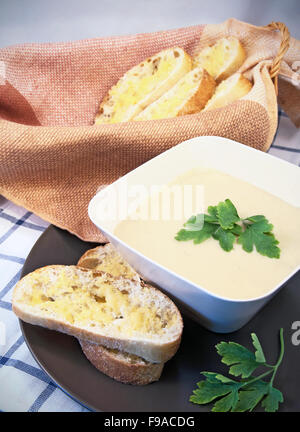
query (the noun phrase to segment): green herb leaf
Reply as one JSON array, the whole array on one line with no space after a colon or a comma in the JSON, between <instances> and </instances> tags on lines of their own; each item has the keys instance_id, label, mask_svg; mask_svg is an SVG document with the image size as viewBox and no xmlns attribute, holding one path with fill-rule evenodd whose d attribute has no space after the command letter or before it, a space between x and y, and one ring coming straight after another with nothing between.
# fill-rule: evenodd
<instances>
[{"instance_id":1,"label":"green herb leaf","mask_svg":"<svg viewBox=\"0 0 300 432\"><path fill-rule=\"evenodd\" d=\"M208 214L205 214L204 216L206 221L208 222L215 223L219 223L217 208L217 206L209 206L208 209Z\"/></svg>"},{"instance_id":2,"label":"green herb leaf","mask_svg":"<svg viewBox=\"0 0 300 432\"><path fill-rule=\"evenodd\" d=\"M213 383L218 383L220 382L228 384L235 384L237 383L233 380L221 374L212 372L201 372L201 374L205 376L207 379L209 381Z\"/></svg>"},{"instance_id":3,"label":"green herb leaf","mask_svg":"<svg viewBox=\"0 0 300 432\"><path fill-rule=\"evenodd\" d=\"M195 232L191 231L188 231L184 229L182 229L176 234L175 239L178 241L187 241L192 240L194 239L196 235Z\"/></svg>"},{"instance_id":4,"label":"green herb leaf","mask_svg":"<svg viewBox=\"0 0 300 432\"><path fill-rule=\"evenodd\" d=\"M255 245L257 251L262 255L267 256L271 258L280 258L280 250L278 246L278 242L279 243L271 232L273 227L264 216L254 216L247 219L253 223L247 225L245 231L239 236L238 243L242 245L243 249L247 252L252 252Z\"/></svg>"},{"instance_id":5,"label":"green herb leaf","mask_svg":"<svg viewBox=\"0 0 300 432\"><path fill-rule=\"evenodd\" d=\"M278 410L279 404L283 402L284 400L282 393L278 389L271 387L269 390L268 394L264 400L262 402L262 407L264 407L266 412L274 412Z\"/></svg>"},{"instance_id":6,"label":"green herb leaf","mask_svg":"<svg viewBox=\"0 0 300 432\"><path fill-rule=\"evenodd\" d=\"M238 401L238 389L236 388L231 391L228 395L222 398L215 403L212 409L213 412L226 412L230 411L234 409Z\"/></svg>"},{"instance_id":7,"label":"green herb leaf","mask_svg":"<svg viewBox=\"0 0 300 432\"><path fill-rule=\"evenodd\" d=\"M220 397L224 396L223 398L218 400L213 407L212 411L223 412L227 412L234 408L238 400L238 391L240 387L240 384L222 375L209 372L201 372L207 379L197 383L198 389L194 390L193 394L190 398L191 402L199 404L204 404L209 403Z\"/></svg>"},{"instance_id":8,"label":"green herb leaf","mask_svg":"<svg viewBox=\"0 0 300 432\"><path fill-rule=\"evenodd\" d=\"M268 383L261 380L259 380L248 386L247 386L245 390L240 391L239 395L239 399L233 411L236 412L240 412L251 411L255 408L265 395L268 391Z\"/></svg>"},{"instance_id":9,"label":"green herb leaf","mask_svg":"<svg viewBox=\"0 0 300 432\"><path fill-rule=\"evenodd\" d=\"M229 231L237 236L241 235L243 231L243 230L242 226L238 224L234 224L233 228L229 230L227 231Z\"/></svg>"},{"instance_id":10,"label":"green herb leaf","mask_svg":"<svg viewBox=\"0 0 300 432\"><path fill-rule=\"evenodd\" d=\"M211 237L215 230L216 230L216 226L208 223L204 223L202 230L198 231L195 237L194 242L195 244L199 244Z\"/></svg>"},{"instance_id":11,"label":"green herb leaf","mask_svg":"<svg viewBox=\"0 0 300 432\"><path fill-rule=\"evenodd\" d=\"M259 340L256 334L254 333L251 334L251 335L254 348L256 348L255 355L256 361L260 363L265 363L266 361L265 356L263 351Z\"/></svg>"},{"instance_id":12,"label":"green herb leaf","mask_svg":"<svg viewBox=\"0 0 300 432\"><path fill-rule=\"evenodd\" d=\"M230 375L239 376L243 378L248 378L258 366L262 365L256 361L255 356L251 351L239 344L234 342L221 342L216 346L218 354L222 357L222 362L229 366L231 366L229 370Z\"/></svg>"},{"instance_id":13,"label":"green herb leaf","mask_svg":"<svg viewBox=\"0 0 300 432\"><path fill-rule=\"evenodd\" d=\"M197 388L190 397L190 401L196 404L206 404L214 401L212 411L217 412L240 412L251 411L260 403L263 408L268 412L274 412L278 410L279 404L284 400L281 392L277 389L273 387L274 378L282 361L284 353L284 348L283 329L280 329L280 341L281 347L279 357L276 364L274 366L266 364L264 353L258 338L255 333L251 334L253 345L256 350L254 353L236 342L222 342L216 345L217 351L222 357L222 362L229 366L231 366L229 372L233 375L237 376L241 375L242 379L237 381L215 372L201 372L205 379L197 383ZM267 372L255 377L249 375L259 366L263 366L268 369ZM272 374L270 382L266 382L262 378Z\"/></svg>"},{"instance_id":14,"label":"green herb leaf","mask_svg":"<svg viewBox=\"0 0 300 432\"><path fill-rule=\"evenodd\" d=\"M262 215L255 215L241 220L236 209L230 199L226 199L224 202L220 202L217 206L208 206L208 214L199 214L190 218L184 225L184 229L180 230L174 238L179 241L186 241L193 240L196 245L211 237L218 241L222 249L228 252L232 250L236 239L246 252L253 252L254 246L259 254L272 258L279 258L280 254L279 243L272 232L274 226ZM195 233L190 235L189 231Z\"/></svg>"},{"instance_id":15,"label":"green herb leaf","mask_svg":"<svg viewBox=\"0 0 300 432\"><path fill-rule=\"evenodd\" d=\"M219 382L215 383L208 380L204 380L197 383L198 389L194 390L193 394L190 398L190 401L199 404L204 404L209 403L221 396L227 395L229 393L236 387L236 382L232 385L226 384Z\"/></svg>"},{"instance_id":16,"label":"green herb leaf","mask_svg":"<svg viewBox=\"0 0 300 432\"><path fill-rule=\"evenodd\" d=\"M194 244L198 244L202 242L211 237L214 232L217 228L217 226L216 225L205 222L200 230L182 229L179 231L175 237L176 240L181 241L185 241L194 240ZM189 225L191 224L190 222Z\"/></svg>"},{"instance_id":17,"label":"green herb leaf","mask_svg":"<svg viewBox=\"0 0 300 432\"><path fill-rule=\"evenodd\" d=\"M220 224L220 225L224 230L231 229L235 226L233 225L240 220L236 209L232 202L228 199L227 198L224 202L220 202L217 206L217 210L218 220Z\"/></svg>"},{"instance_id":18,"label":"green herb leaf","mask_svg":"<svg viewBox=\"0 0 300 432\"><path fill-rule=\"evenodd\" d=\"M196 216L192 216L184 225L185 229L188 231L198 231L202 229L204 224L204 214L197 214Z\"/></svg>"},{"instance_id":19,"label":"green herb leaf","mask_svg":"<svg viewBox=\"0 0 300 432\"><path fill-rule=\"evenodd\" d=\"M235 235L231 232L220 227L216 229L216 230L212 235L214 239L218 240L220 245L221 246L223 250L227 251L227 252L232 250L233 249L233 245L236 240L236 239Z\"/></svg>"}]
</instances>

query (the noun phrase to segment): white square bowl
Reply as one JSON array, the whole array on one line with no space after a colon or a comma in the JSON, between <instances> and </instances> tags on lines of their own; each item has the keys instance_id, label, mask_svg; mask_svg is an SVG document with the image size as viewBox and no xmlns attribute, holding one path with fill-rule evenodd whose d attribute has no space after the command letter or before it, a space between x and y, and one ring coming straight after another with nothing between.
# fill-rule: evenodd
<instances>
[{"instance_id":1,"label":"white square bowl","mask_svg":"<svg viewBox=\"0 0 300 432\"><path fill-rule=\"evenodd\" d=\"M127 215L120 215L110 219L106 217L101 219L98 215L107 213L107 206L115 202L116 192L135 185L143 185L148 189L154 184L167 184L180 175L196 167L211 168L231 175L256 186L270 193L295 206L300 208L300 172L299 168L287 162L247 146L225 138L212 136L204 136L191 139L176 146L154 158L127 174L96 194L90 202L88 211L90 219L103 233L106 237L141 276L159 287L188 312L191 317L210 330L219 333L226 333L238 330L244 325L263 307L298 270L300 266L278 285L273 288L270 292L263 296L247 300L231 300L211 293L203 287L184 278L145 256L125 243L114 234L115 227Z\"/></svg>"}]
</instances>

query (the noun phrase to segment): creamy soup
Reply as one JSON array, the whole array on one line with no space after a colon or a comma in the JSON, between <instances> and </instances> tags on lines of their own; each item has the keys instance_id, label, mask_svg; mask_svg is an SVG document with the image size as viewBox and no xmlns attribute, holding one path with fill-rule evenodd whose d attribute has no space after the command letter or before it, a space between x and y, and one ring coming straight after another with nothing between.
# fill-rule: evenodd
<instances>
[{"instance_id":1,"label":"creamy soup","mask_svg":"<svg viewBox=\"0 0 300 432\"><path fill-rule=\"evenodd\" d=\"M182 175L173 181L172 185L204 185L204 207L205 213L209 205L216 205L221 201L229 198L237 208L240 217L244 218L254 215L264 215L274 226L273 233L280 243L281 255L279 259L270 258L261 255L255 250L250 253L245 252L239 244L235 243L233 251L227 252L222 249L217 241L211 238L200 244L194 244L193 241L180 242L173 238L182 227L183 220L133 220L129 218L120 222L115 229L114 234L129 245L149 258L213 293L231 299L249 299L264 295L272 290L293 272L300 264L300 208L295 207L276 197L252 185L219 171L208 169L195 169ZM148 206L154 198L150 198L149 202L144 202L139 210L143 210L143 206Z\"/></svg>"}]
</instances>

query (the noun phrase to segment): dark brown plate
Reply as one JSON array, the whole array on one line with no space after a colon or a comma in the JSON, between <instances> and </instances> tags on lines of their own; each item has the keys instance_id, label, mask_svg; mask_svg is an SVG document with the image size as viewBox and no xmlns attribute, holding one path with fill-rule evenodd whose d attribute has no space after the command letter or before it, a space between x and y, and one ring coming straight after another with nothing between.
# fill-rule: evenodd
<instances>
[{"instance_id":1,"label":"dark brown plate","mask_svg":"<svg viewBox=\"0 0 300 432\"><path fill-rule=\"evenodd\" d=\"M132 386L119 383L101 373L92 366L83 354L76 339L61 333L28 324L20 321L22 331L26 342L35 359L57 385L70 396L88 408L99 411L157 411L190 412L209 411L212 406L198 406L189 402L189 397L200 378L200 371L217 371L227 375L227 367L221 363L214 347L218 342L232 340L251 348L250 333L255 332L260 337L268 363L275 363L279 346L278 336L280 327L284 328L286 351L283 363L276 376L275 385L284 393L285 401L280 407L280 411L300 411L300 346L294 346L291 341L292 330L291 326L294 321L300 321L300 272L298 272L269 304L263 308L255 318L243 328L235 333L224 335L212 333L184 316L184 330L182 343L176 356L166 364L160 381L146 386ZM36 243L27 259L23 269L23 276L39 267L54 264L75 264L81 255L95 244L84 242L63 230L50 226Z\"/></svg>"}]
</instances>

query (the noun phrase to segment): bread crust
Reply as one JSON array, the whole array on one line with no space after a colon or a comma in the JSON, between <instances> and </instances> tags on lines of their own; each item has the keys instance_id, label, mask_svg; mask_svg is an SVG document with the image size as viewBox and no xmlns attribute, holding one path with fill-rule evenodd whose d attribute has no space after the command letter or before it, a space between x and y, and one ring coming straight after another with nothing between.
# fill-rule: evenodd
<instances>
[{"instance_id":1,"label":"bread crust","mask_svg":"<svg viewBox=\"0 0 300 432\"><path fill-rule=\"evenodd\" d=\"M196 113L201 111L213 94L215 89L216 84L214 79L206 70L201 67L197 67L184 76L178 83L159 99L149 106L136 117L132 120L137 121L145 121L155 119L167 118ZM189 92L185 94L184 99L177 99L177 95L182 85L187 83L191 85ZM174 101L173 108L166 113L166 109L163 104L169 104L171 100Z\"/></svg>"},{"instance_id":2,"label":"bread crust","mask_svg":"<svg viewBox=\"0 0 300 432\"><path fill-rule=\"evenodd\" d=\"M109 348L127 352L143 358L152 363L163 363L170 359L176 352L180 344L183 326L182 318L176 306L168 297L151 285L146 285L150 288L156 291L163 297L165 301L172 303L172 307L177 315L179 331L170 341L161 343L147 339L129 338L112 336L97 333L86 328L74 325L60 319L48 318L28 310L25 305L17 301L17 294L23 284L30 283L30 279L32 274L38 275L43 272L54 269L59 270L66 267L90 273L91 279L103 274L103 272L93 272L90 270L73 266L52 265L38 269L22 278L16 285L13 292L12 309L17 316L24 321L34 325L39 325L46 328L62 332L80 339L103 345Z\"/></svg>"},{"instance_id":3,"label":"bread crust","mask_svg":"<svg viewBox=\"0 0 300 432\"><path fill-rule=\"evenodd\" d=\"M124 268L126 267L126 273L128 272L132 273L130 279L139 283L141 279L137 272L126 262L123 260L114 247L109 243L104 244L106 245L102 245L92 249L87 250L80 258L77 263L77 266L89 269L95 271L105 271L101 266L106 257L111 256L117 258L120 263L121 261ZM117 274L114 274L111 272L113 276L117 276L121 275L120 272L114 272Z\"/></svg>"},{"instance_id":4,"label":"bread crust","mask_svg":"<svg viewBox=\"0 0 300 432\"><path fill-rule=\"evenodd\" d=\"M145 385L158 380L160 378L164 365L163 363L153 363L142 361L139 357L133 362L128 361L125 357L119 356L113 352L102 346L85 341L79 340L83 352L87 358L98 370L112 378L125 384L140 385Z\"/></svg>"},{"instance_id":5,"label":"bread crust","mask_svg":"<svg viewBox=\"0 0 300 432\"><path fill-rule=\"evenodd\" d=\"M213 94L216 86L216 83L212 76L204 69L202 69L202 77L198 88L196 92L186 103L180 110L177 115L178 116L193 114L199 112L204 108L206 104Z\"/></svg>"},{"instance_id":6,"label":"bread crust","mask_svg":"<svg viewBox=\"0 0 300 432\"><path fill-rule=\"evenodd\" d=\"M229 104L239 99L248 94L252 87L252 83L240 73L236 73L228 78L228 79L223 81L216 89L215 93L212 97L207 103L204 109L205 111L220 108ZM221 86L223 87L228 85L228 92L226 87L220 91L219 90ZM230 80L232 80L235 79L234 83L230 88L229 86L231 85Z\"/></svg>"}]
</instances>

